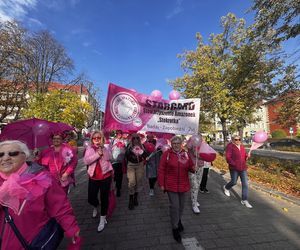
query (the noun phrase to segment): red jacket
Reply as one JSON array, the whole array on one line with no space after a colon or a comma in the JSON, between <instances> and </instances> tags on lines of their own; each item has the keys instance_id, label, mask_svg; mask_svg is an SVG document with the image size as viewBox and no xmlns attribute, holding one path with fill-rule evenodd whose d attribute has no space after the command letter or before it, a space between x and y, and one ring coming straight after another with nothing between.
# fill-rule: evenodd
<instances>
[{"instance_id":1,"label":"red jacket","mask_svg":"<svg viewBox=\"0 0 300 250\"><path fill-rule=\"evenodd\" d=\"M247 157L248 157L244 146L242 145L240 145L240 149L234 144L233 143L229 143L226 148L226 160L229 165L229 169L240 171L248 170L247 169L246 163Z\"/></svg>"},{"instance_id":2,"label":"red jacket","mask_svg":"<svg viewBox=\"0 0 300 250\"><path fill-rule=\"evenodd\" d=\"M158 182L159 186L164 187L165 191L178 192L186 192L190 190L190 184L189 179L188 172L195 172L193 161L191 159L185 151L182 151L179 153L174 152L171 148L162 154L159 167L158 174Z\"/></svg>"}]
</instances>

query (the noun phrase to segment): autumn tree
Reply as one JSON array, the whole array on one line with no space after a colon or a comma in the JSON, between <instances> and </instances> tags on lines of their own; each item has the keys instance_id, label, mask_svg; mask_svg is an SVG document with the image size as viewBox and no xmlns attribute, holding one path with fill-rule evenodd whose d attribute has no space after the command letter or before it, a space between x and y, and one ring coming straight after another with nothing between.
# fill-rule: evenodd
<instances>
[{"instance_id":1,"label":"autumn tree","mask_svg":"<svg viewBox=\"0 0 300 250\"><path fill-rule=\"evenodd\" d=\"M26 96L29 86L29 80L25 68L24 60L26 56L26 49L24 45L27 37L27 33L25 29L21 28L17 22L6 22L4 23L0 23L0 87L1 94L0 103L0 123L6 122L8 117L14 120L18 119L20 111L26 102Z\"/></svg>"},{"instance_id":2,"label":"autumn tree","mask_svg":"<svg viewBox=\"0 0 300 250\"><path fill-rule=\"evenodd\" d=\"M85 127L85 124L92 111L91 105L87 102L81 101L78 94L72 92L61 90L56 90L46 93L33 93L28 103L28 108L24 109L22 113L23 117L28 118L35 117L51 121L60 122L64 122L70 124L78 129L81 129Z\"/></svg>"},{"instance_id":3,"label":"autumn tree","mask_svg":"<svg viewBox=\"0 0 300 250\"><path fill-rule=\"evenodd\" d=\"M272 42L279 42L290 39L290 38L294 38L300 34L300 24L299 20L300 10L300 0L255 0L252 8L255 12L255 21L256 31L257 35L262 37L268 34L273 33Z\"/></svg>"},{"instance_id":4,"label":"autumn tree","mask_svg":"<svg viewBox=\"0 0 300 250\"><path fill-rule=\"evenodd\" d=\"M275 88L272 82L282 64L281 60L277 57L270 57L269 55L275 47L270 48L267 41L261 40L253 40L253 30L246 27L244 19L237 19L234 14L230 13L226 16L221 18L221 22L223 29L223 33L210 35L208 44L204 43L201 35L197 32L197 47L195 51L186 51L178 56L183 60L181 65L184 71L184 76L178 78L171 82L173 86L182 92L185 97L192 98L201 98L201 111L207 112L218 117L222 126L223 138L225 139L228 132L228 122L237 122L241 129L247 124L254 122L253 112L259 107L264 99L274 94Z\"/></svg>"},{"instance_id":5,"label":"autumn tree","mask_svg":"<svg viewBox=\"0 0 300 250\"><path fill-rule=\"evenodd\" d=\"M49 84L54 81L65 82L65 77L73 71L73 62L67 54L64 47L56 41L53 37L47 30L37 32L30 36L27 42L28 50L27 64L30 71L30 78L36 92L37 93L47 93Z\"/></svg>"}]
</instances>

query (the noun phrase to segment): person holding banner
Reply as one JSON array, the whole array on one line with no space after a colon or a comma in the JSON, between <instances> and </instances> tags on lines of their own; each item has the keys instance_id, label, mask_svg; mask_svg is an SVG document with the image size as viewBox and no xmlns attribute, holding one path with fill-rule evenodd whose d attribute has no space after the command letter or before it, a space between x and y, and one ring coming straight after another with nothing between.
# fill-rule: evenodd
<instances>
[{"instance_id":1,"label":"person holding banner","mask_svg":"<svg viewBox=\"0 0 300 250\"><path fill-rule=\"evenodd\" d=\"M122 138L123 134L122 130L117 130L116 132L116 136L115 138L111 140L112 156L112 160L111 160L113 168L114 168L114 180L116 184L116 190L117 188L116 196L119 197L121 196L121 191L123 176L123 165L125 154L127 142L126 140Z\"/></svg>"},{"instance_id":2,"label":"person holding banner","mask_svg":"<svg viewBox=\"0 0 300 250\"><path fill-rule=\"evenodd\" d=\"M188 173L191 172L195 172L195 168L192 160L186 151L182 149L182 145L183 141L180 136L175 136L171 138L171 148L167 150L162 154L158 174L158 183L161 188L164 192L167 192L170 204L170 215L172 228L173 238L179 243L181 243L181 237L180 233L184 230L181 220L184 208L185 199L185 195L190 189L190 185Z\"/></svg>"},{"instance_id":3,"label":"person holding banner","mask_svg":"<svg viewBox=\"0 0 300 250\"><path fill-rule=\"evenodd\" d=\"M129 210L134 209L134 206L138 206L138 192L140 192L142 188L142 183L144 175L144 162L148 154L145 149L141 142L141 140L138 134L136 133L131 135L131 139L128 145L125 155L125 159L127 163L127 172L128 184L129 200L129 204L128 206Z\"/></svg>"},{"instance_id":4,"label":"person holding banner","mask_svg":"<svg viewBox=\"0 0 300 250\"><path fill-rule=\"evenodd\" d=\"M229 190L235 185L236 185L238 177L240 177L242 185L242 197L241 204L247 207L248 208L252 208L252 206L248 201L248 185L247 168L246 161L248 157L248 155L246 151L244 146L241 143L241 137L235 134L232 138L231 142L227 145L226 150L226 160L229 166L229 167L231 178L230 182L223 186L223 190L225 195L229 197L230 197L230 192Z\"/></svg>"}]
</instances>

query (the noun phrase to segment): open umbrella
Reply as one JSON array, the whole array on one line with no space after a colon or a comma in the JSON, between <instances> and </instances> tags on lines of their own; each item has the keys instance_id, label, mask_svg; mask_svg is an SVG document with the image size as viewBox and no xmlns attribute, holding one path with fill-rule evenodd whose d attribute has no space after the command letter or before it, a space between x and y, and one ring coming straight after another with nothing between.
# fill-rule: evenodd
<instances>
[{"instance_id":1,"label":"open umbrella","mask_svg":"<svg viewBox=\"0 0 300 250\"><path fill-rule=\"evenodd\" d=\"M66 130L71 130L75 128L67 124L63 125L52 122L43 119L31 118L31 119L21 120L6 125L2 132L0 136L0 141L7 140L18 140L22 141L27 144L30 149L32 149L40 147L49 146L51 143L50 137L53 132L62 132Z\"/></svg>"},{"instance_id":2,"label":"open umbrella","mask_svg":"<svg viewBox=\"0 0 300 250\"><path fill-rule=\"evenodd\" d=\"M61 122L51 122L50 129L51 127L51 131L55 132L59 132L72 131L76 129L72 126L68 124Z\"/></svg>"}]
</instances>

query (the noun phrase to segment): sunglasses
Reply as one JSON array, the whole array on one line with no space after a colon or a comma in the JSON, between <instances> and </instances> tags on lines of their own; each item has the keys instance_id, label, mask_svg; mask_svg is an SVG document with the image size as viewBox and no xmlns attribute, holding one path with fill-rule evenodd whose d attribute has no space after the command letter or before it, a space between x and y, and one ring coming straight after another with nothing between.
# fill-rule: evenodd
<instances>
[{"instance_id":1,"label":"sunglasses","mask_svg":"<svg viewBox=\"0 0 300 250\"><path fill-rule=\"evenodd\" d=\"M20 154L24 154L24 152L17 151L14 151L10 152L0 152L0 158L1 158L6 154L11 157L15 157L19 155Z\"/></svg>"},{"instance_id":2,"label":"sunglasses","mask_svg":"<svg viewBox=\"0 0 300 250\"><path fill-rule=\"evenodd\" d=\"M241 139L233 139L236 141L241 141Z\"/></svg>"},{"instance_id":3,"label":"sunglasses","mask_svg":"<svg viewBox=\"0 0 300 250\"><path fill-rule=\"evenodd\" d=\"M52 140L62 140L62 138L58 137L53 137Z\"/></svg>"},{"instance_id":4,"label":"sunglasses","mask_svg":"<svg viewBox=\"0 0 300 250\"><path fill-rule=\"evenodd\" d=\"M101 137L94 137L91 139L96 140L101 140L103 138Z\"/></svg>"}]
</instances>

